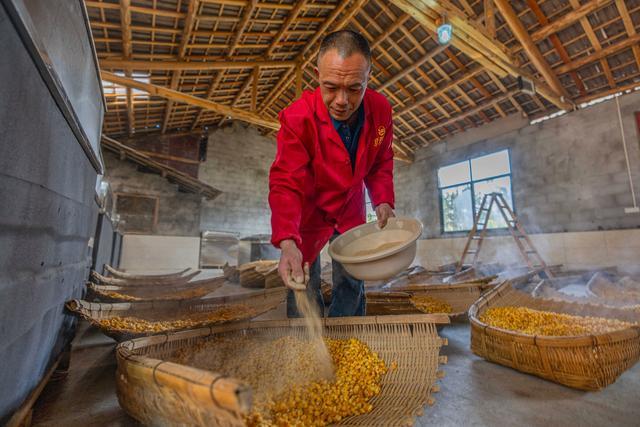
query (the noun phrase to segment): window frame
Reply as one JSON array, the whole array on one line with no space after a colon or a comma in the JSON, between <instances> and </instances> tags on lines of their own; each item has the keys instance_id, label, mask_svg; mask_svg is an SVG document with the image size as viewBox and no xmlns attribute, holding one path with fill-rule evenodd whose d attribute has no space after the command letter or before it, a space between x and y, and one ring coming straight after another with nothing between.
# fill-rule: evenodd
<instances>
[{"instance_id":1,"label":"window frame","mask_svg":"<svg viewBox=\"0 0 640 427\"><path fill-rule=\"evenodd\" d=\"M474 224L477 213L475 190L475 184L481 183L501 178L509 177L509 185L511 197L511 208L516 215L517 211L513 194L513 176L511 148L504 148L490 153L474 156L462 161L458 161L445 165L441 166L436 169L436 180L438 188L439 207L440 215L440 228L441 234L448 235L464 235L469 233L472 229L449 231L445 231L444 216L443 190L466 185L470 185L471 195L472 217L472 224ZM471 166L471 161L475 159L502 152L506 151L508 156L509 168L509 173L492 176L481 179L474 180L473 174L473 170ZM469 169L469 174L470 180L442 187L440 185L438 174L439 170L443 168L467 161ZM498 228L488 228L487 233L504 232L508 227L502 227Z\"/></svg>"},{"instance_id":2,"label":"window frame","mask_svg":"<svg viewBox=\"0 0 640 427\"><path fill-rule=\"evenodd\" d=\"M122 197L143 198L150 199L154 201L153 217L151 226L151 230L123 230L123 234L146 235L152 235L156 233L158 224L159 214L159 201L160 197L156 195L147 194L143 193L131 192L125 192L121 191L119 192L114 192L114 212L118 213L122 219L127 219L123 214L122 216L118 210L118 199Z\"/></svg>"}]
</instances>

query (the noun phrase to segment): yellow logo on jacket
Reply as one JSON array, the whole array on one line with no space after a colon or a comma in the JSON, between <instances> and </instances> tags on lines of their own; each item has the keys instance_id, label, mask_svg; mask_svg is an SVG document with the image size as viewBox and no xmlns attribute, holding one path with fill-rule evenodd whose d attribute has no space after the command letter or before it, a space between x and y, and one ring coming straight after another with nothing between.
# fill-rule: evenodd
<instances>
[{"instance_id":1,"label":"yellow logo on jacket","mask_svg":"<svg viewBox=\"0 0 640 427\"><path fill-rule=\"evenodd\" d=\"M377 129L377 136L374 140L373 145L374 148L378 147L382 142L386 133L386 130L384 126L380 125Z\"/></svg>"}]
</instances>

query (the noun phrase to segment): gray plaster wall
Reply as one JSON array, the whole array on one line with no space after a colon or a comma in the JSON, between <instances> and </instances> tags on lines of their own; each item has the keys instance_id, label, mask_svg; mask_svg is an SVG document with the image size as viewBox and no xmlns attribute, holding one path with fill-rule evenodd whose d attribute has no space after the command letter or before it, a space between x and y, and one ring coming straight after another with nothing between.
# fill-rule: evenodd
<instances>
[{"instance_id":1,"label":"gray plaster wall","mask_svg":"<svg viewBox=\"0 0 640 427\"><path fill-rule=\"evenodd\" d=\"M615 100L611 100L534 125L524 125L521 117L509 117L491 124L486 128L472 129L449 140L417 151L415 162L409 165L397 162L395 173L397 212L419 218L425 225L424 238L451 236L441 232L437 169L443 166L504 149L510 149L512 168L512 182L516 212L528 231L534 233L623 229L640 227L640 214L625 214L624 208L633 206ZM633 112L640 111L640 91L619 97L636 196L640 195L640 140Z\"/></svg>"},{"instance_id":2,"label":"gray plaster wall","mask_svg":"<svg viewBox=\"0 0 640 427\"><path fill-rule=\"evenodd\" d=\"M96 174L34 65L4 8L0 5L0 48L3 58L0 63L0 425L4 425L10 415L24 400L41 379L51 362L71 340L76 319L65 311L64 304L69 299L81 297L91 262L91 253L88 243L96 228L97 205L94 201ZM67 13L67 29L72 30L83 23ZM90 52L75 52L69 59L90 61Z\"/></svg>"},{"instance_id":3,"label":"gray plaster wall","mask_svg":"<svg viewBox=\"0 0 640 427\"><path fill-rule=\"evenodd\" d=\"M200 167L199 178L224 192L213 201L203 200L200 226L201 230L222 231L239 233L240 237L257 234L270 234L270 211L268 203L268 176L270 167L275 157L276 147L273 138L263 136L254 128L235 121L232 126L211 131L208 142L207 159Z\"/></svg>"},{"instance_id":4,"label":"gray plaster wall","mask_svg":"<svg viewBox=\"0 0 640 427\"><path fill-rule=\"evenodd\" d=\"M169 182L159 174L153 173L144 173L139 171L136 164L119 158L115 154L104 152L105 168L105 178L110 184L113 193L139 194L159 197L158 220L154 235L199 236L200 227L200 220L201 198L197 195L178 191L178 186Z\"/></svg>"}]
</instances>

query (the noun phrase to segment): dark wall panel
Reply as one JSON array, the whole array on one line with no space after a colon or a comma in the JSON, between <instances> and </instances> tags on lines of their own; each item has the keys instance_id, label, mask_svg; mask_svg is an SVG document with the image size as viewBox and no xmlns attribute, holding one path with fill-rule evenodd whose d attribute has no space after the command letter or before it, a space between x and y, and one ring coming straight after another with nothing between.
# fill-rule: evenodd
<instances>
[{"instance_id":1,"label":"dark wall panel","mask_svg":"<svg viewBox=\"0 0 640 427\"><path fill-rule=\"evenodd\" d=\"M88 241L95 231L97 207L94 201L96 174L34 65L4 8L0 2L0 50L4 59L0 61L0 358L0 425L18 407L41 378L50 362L71 338L74 319L64 312L64 301L81 295L91 261Z\"/></svg>"}]
</instances>

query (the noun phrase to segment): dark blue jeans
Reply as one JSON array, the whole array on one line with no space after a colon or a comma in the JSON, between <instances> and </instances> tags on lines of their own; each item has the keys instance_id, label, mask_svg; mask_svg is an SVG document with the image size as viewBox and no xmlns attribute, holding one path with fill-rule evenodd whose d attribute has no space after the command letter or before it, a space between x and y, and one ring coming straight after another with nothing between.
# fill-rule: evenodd
<instances>
[{"instance_id":1,"label":"dark blue jeans","mask_svg":"<svg viewBox=\"0 0 640 427\"><path fill-rule=\"evenodd\" d=\"M364 316L366 312L366 300L364 286L364 282L353 278L346 272L341 264L333 260L332 263L332 297L328 312L328 317L357 316ZM321 291L321 272L320 257L319 255L310 267L310 280L307 286L307 292L311 301L316 301L321 317L323 317L324 308L324 304ZM295 297L293 291L289 290L287 296L287 317L301 317L296 308ZM332 237L331 241L338 235L337 234Z\"/></svg>"}]
</instances>

